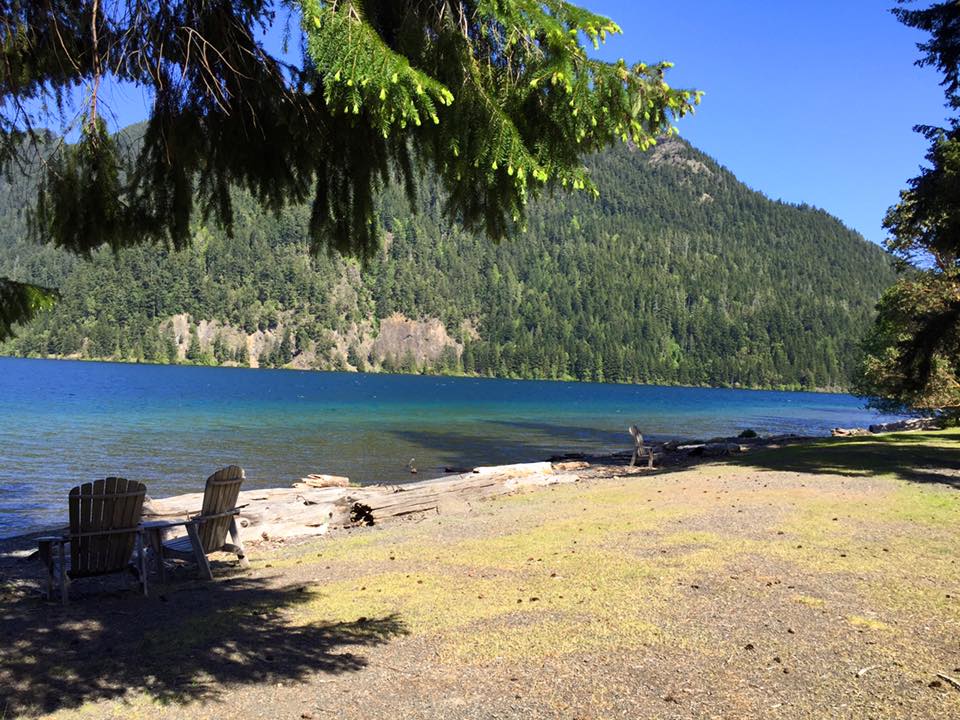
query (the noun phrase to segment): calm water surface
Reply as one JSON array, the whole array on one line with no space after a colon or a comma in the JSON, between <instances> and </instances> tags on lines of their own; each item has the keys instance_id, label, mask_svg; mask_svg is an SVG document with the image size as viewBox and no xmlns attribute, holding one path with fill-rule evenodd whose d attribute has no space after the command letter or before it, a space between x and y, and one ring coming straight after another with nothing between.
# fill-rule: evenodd
<instances>
[{"instance_id":1,"label":"calm water surface","mask_svg":"<svg viewBox=\"0 0 960 720\"><path fill-rule=\"evenodd\" d=\"M864 426L880 417L862 409L862 401L844 395L549 382L138 365L0 358L0 537L65 522L66 494L74 484L113 475L144 481L153 497L200 490L207 475L224 464L236 463L247 469L247 487L286 485L310 472L342 474L362 483L410 481L406 463L413 457L421 478L442 474L444 466L465 466L545 459L557 452L622 450L630 447L626 427L633 422L652 438L701 437L735 434L747 426L763 433L827 434L834 426Z\"/></svg>"}]
</instances>

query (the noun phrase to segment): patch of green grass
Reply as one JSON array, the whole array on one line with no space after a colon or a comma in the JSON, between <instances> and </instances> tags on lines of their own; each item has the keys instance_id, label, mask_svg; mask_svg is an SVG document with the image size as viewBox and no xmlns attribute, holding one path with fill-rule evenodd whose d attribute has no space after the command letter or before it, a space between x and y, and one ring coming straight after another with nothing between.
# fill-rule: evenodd
<instances>
[{"instance_id":1,"label":"patch of green grass","mask_svg":"<svg viewBox=\"0 0 960 720\"><path fill-rule=\"evenodd\" d=\"M359 616L399 615L411 631L443 638L445 651L462 658L533 657L570 652L575 649L624 647L657 640L661 633L653 619L671 596L677 578L695 568L718 567L730 554L717 551L718 538L707 533L691 536L663 536L659 529L666 522L689 514L677 507L651 509L637 499L650 493L649 486L624 484L535 493L497 500L498 511L482 537L438 539L435 530L387 528L373 541L356 544L350 539L335 554L320 549L316 563L349 556L356 573L349 579L321 585L310 591L310 600L292 615L298 623L354 620ZM640 557L636 551L657 549L662 542L674 548L669 556ZM403 572L396 572L390 557L402 562Z\"/></svg>"},{"instance_id":2,"label":"patch of green grass","mask_svg":"<svg viewBox=\"0 0 960 720\"><path fill-rule=\"evenodd\" d=\"M861 592L876 606L892 612L923 620L941 627L952 625L960 628L960 575L955 570L952 575L936 574L930 567L923 567L919 573L912 573L905 577L895 577L889 576L879 581L861 583Z\"/></svg>"},{"instance_id":3,"label":"patch of green grass","mask_svg":"<svg viewBox=\"0 0 960 720\"><path fill-rule=\"evenodd\" d=\"M732 460L734 464L775 470L853 476L890 475L917 482L950 482L951 476L938 473L937 469L945 468L955 470L960 469L960 427L939 431L894 433L846 438L835 438L776 449L756 451Z\"/></svg>"},{"instance_id":4,"label":"patch of green grass","mask_svg":"<svg viewBox=\"0 0 960 720\"><path fill-rule=\"evenodd\" d=\"M506 622L514 618L504 618L503 622L478 632L468 629L446 646L458 660L505 659L515 661L597 651L608 651L661 642L665 640L665 632L655 624L638 618L627 612L617 619L570 615L551 617L526 615L513 622Z\"/></svg>"},{"instance_id":5,"label":"patch of green grass","mask_svg":"<svg viewBox=\"0 0 960 720\"><path fill-rule=\"evenodd\" d=\"M667 599L663 581L664 566L587 546L555 556L547 552L543 562L528 560L530 548L543 549L539 542L549 536L535 531L501 539L503 555L497 563L482 543L460 546L443 553L443 561L421 564L415 572L376 572L348 581L325 584L311 591L311 600L295 612L296 621L307 623L318 620L349 621L361 616L400 615L411 632L444 638L446 650L458 656L480 659L499 656L567 652L572 638L591 637L599 647L609 642L628 643L656 634L652 619L659 604ZM599 627L620 626L620 633L595 631ZM560 637L568 637L568 643L558 642Z\"/></svg>"},{"instance_id":6,"label":"patch of green grass","mask_svg":"<svg viewBox=\"0 0 960 720\"><path fill-rule=\"evenodd\" d=\"M892 631L894 628L886 623L875 619L857 615L850 615L845 619L852 625L856 627L879 631Z\"/></svg>"},{"instance_id":7,"label":"patch of green grass","mask_svg":"<svg viewBox=\"0 0 960 720\"><path fill-rule=\"evenodd\" d=\"M945 528L960 528L960 491L946 489L942 487L929 487L904 483L897 489L884 510L884 519L897 520L920 523Z\"/></svg>"},{"instance_id":8,"label":"patch of green grass","mask_svg":"<svg viewBox=\"0 0 960 720\"><path fill-rule=\"evenodd\" d=\"M123 718L127 720L137 720L155 717L158 710L168 704L160 701L144 692L131 692L122 700L91 702L85 703L78 708L66 709L43 716L46 720L59 720L64 717L73 720L101 720L105 718Z\"/></svg>"}]
</instances>

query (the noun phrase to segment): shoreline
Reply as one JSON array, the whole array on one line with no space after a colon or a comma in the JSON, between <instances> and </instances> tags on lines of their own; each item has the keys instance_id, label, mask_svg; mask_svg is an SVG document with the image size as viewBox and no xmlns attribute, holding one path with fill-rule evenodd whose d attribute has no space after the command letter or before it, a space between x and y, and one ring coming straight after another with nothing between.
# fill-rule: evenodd
<instances>
[{"instance_id":1,"label":"shoreline","mask_svg":"<svg viewBox=\"0 0 960 720\"><path fill-rule=\"evenodd\" d=\"M640 458L636 467L629 467L632 450L597 455L571 451L547 459L459 469L447 468L447 474L404 483L351 484L349 478L330 475L304 477L288 486L276 486L242 490L237 504L247 506L239 516L242 530L255 531L262 537L250 541L317 536L336 529L387 522L399 517L430 511L490 496L507 494L531 487L560 484L601 477L614 478L627 475L647 475L683 469L735 455L838 438L873 437L890 432L909 432L936 429L937 424L932 417L858 428L835 428L830 436L785 434L762 437L720 437L704 440L649 441L646 446L654 452L655 466L649 469ZM143 520L182 519L198 512L203 500L203 491L154 498L148 495L142 515ZM35 529L0 538L0 556L23 543L34 541L37 537L65 532L67 525ZM336 481L324 485L310 484L309 477L325 477ZM358 505L369 509L369 513L355 512Z\"/></svg>"},{"instance_id":2,"label":"shoreline","mask_svg":"<svg viewBox=\"0 0 960 720\"><path fill-rule=\"evenodd\" d=\"M166 583L152 582L146 599L121 575L83 581L74 588L70 606L44 600L37 562L0 553L5 655L0 667L0 704L16 717L144 717L183 720L239 715L266 706L276 718L416 717L431 720L489 717L705 717L816 717L838 707L851 717L950 718L958 696L948 680L959 677L960 569L954 561L960 536L959 428L943 431L825 440L630 477L624 470L629 458L607 458L610 470L559 467L582 481L494 497L449 514L424 512L375 528L360 527L296 541L249 543L250 568L241 570L231 558L213 556L215 582L201 581L192 567L173 567Z\"/></svg>"},{"instance_id":3,"label":"shoreline","mask_svg":"<svg viewBox=\"0 0 960 720\"><path fill-rule=\"evenodd\" d=\"M287 486L241 490L237 505L245 506L238 517L245 545L312 537L361 525L378 525L432 512L440 514L462 509L474 501L534 488L590 480L661 474L755 451L821 441L827 438L811 436L782 435L763 438L715 438L711 440L652 442L656 466L647 469L644 458L634 467L628 467L632 451L593 455L577 452L557 455L547 460L478 467L409 483L311 486L301 480ZM182 519L197 512L202 505L203 491L157 498L147 497L142 516L143 521ZM23 532L0 540L0 557L21 556L24 550L35 547L36 537L64 532L66 525Z\"/></svg>"},{"instance_id":4,"label":"shoreline","mask_svg":"<svg viewBox=\"0 0 960 720\"><path fill-rule=\"evenodd\" d=\"M580 380L574 377L562 378L514 377L458 373L440 373L430 372L404 373L376 371L310 369L289 367L256 367L233 364L208 364L185 362L170 363L131 359L90 358L69 356L26 356L0 353L0 358L69 362L160 367L204 368L261 371L274 371L355 375L377 375L403 377L453 378L525 382L570 383L592 385L643 387L683 388L703 390L730 390L760 392L779 392L836 395L851 395L850 388L824 387L807 387L792 385L757 386L733 384L727 385L689 384L660 381L654 382L606 381Z\"/></svg>"}]
</instances>

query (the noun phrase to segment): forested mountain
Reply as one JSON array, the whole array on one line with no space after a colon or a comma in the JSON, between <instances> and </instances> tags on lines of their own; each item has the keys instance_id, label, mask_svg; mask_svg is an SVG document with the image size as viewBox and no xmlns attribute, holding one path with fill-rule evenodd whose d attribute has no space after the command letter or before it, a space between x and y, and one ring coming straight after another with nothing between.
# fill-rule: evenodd
<instances>
[{"instance_id":1,"label":"forested mountain","mask_svg":"<svg viewBox=\"0 0 960 720\"><path fill-rule=\"evenodd\" d=\"M96 253L90 263L24 240L24 183L0 185L0 275L61 288L62 302L0 348L3 353L169 362L228 363L308 368L456 372L501 376L723 385L846 388L861 339L879 294L894 278L885 254L823 211L775 202L741 184L731 173L679 139L669 139L647 154L623 145L593 158L588 164L601 194L596 199L585 193L558 194L533 204L527 233L497 244L442 221L436 184L423 182L414 212L399 191L391 189L382 196L383 251L366 266L334 256L308 257L305 236L308 208L293 208L274 218L239 193L234 236L196 220L194 245L178 253L157 246Z\"/></svg>"}]
</instances>

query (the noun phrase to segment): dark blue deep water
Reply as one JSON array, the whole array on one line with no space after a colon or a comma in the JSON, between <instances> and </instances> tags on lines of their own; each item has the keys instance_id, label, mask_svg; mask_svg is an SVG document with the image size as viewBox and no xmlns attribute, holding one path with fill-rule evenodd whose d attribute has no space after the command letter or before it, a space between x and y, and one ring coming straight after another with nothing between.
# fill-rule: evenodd
<instances>
[{"instance_id":1,"label":"dark blue deep water","mask_svg":"<svg viewBox=\"0 0 960 720\"><path fill-rule=\"evenodd\" d=\"M762 433L828 434L833 426L863 426L878 419L850 395L570 383L116 364L0 358L0 537L65 521L66 493L74 484L113 475L144 481L154 497L201 489L206 475L224 464L235 463L247 469L248 487L286 485L310 472L341 474L363 483L410 481L406 463L415 456L420 479L442 473L443 465L465 466L545 459L558 452L628 449L627 425L634 423L653 438L691 438L735 434L748 426Z\"/></svg>"}]
</instances>

